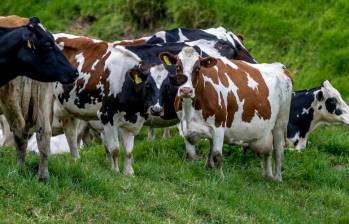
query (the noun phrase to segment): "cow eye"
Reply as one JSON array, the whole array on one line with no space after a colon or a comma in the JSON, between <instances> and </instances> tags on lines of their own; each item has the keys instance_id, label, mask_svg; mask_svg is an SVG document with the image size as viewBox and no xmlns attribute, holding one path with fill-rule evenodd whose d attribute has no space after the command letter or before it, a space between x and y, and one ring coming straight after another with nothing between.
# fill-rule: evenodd
<instances>
[{"instance_id":1,"label":"cow eye","mask_svg":"<svg viewBox=\"0 0 349 224\"><path fill-rule=\"evenodd\" d=\"M53 48L53 47L52 43L49 42L45 42L44 45L45 48L49 50L52 50Z\"/></svg>"}]
</instances>

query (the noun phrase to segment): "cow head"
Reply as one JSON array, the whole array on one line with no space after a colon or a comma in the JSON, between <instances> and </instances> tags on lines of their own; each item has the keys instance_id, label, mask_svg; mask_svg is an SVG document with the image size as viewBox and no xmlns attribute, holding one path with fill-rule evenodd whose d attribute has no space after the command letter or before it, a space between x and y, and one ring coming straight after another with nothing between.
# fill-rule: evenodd
<instances>
[{"instance_id":1,"label":"cow head","mask_svg":"<svg viewBox=\"0 0 349 224\"><path fill-rule=\"evenodd\" d=\"M150 66L145 64L141 62L140 64L129 70L127 76L131 81L131 85L130 89L134 90L134 97L138 98L143 104L143 113L152 115L156 116L160 116L163 111L162 105L161 107L158 102L159 96L159 90L154 79L151 75Z\"/></svg>"},{"instance_id":2,"label":"cow head","mask_svg":"<svg viewBox=\"0 0 349 224\"><path fill-rule=\"evenodd\" d=\"M318 114L322 120L332 123L336 123L349 124L349 107L342 98L339 92L332 86L330 82L326 80L321 84L321 88L316 94L317 108Z\"/></svg>"},{"instance_id":3,"label":"cow head","mask_svg":"<svg viewBox=\"0 0 349 224\"><path fill-rule=\"evenodd\" d=\"M233 41L230 42L233 42L235 47L233 48L236 50L235 55L232 59L241 60L254 64L258 63L257 62L252 56L249 52L245 47L243 41L244 41L244 37L240 34L235 35L234 33L230 32L227 33L232 37Z\"/></svg>"},{"instance_id":4,"label":"cow head","mask_svg":"<svg viewBox=\"0 0 349 224\"><path fill-rule=\"evenodd\" d=\"M72 83L78 76L77 69L71 66L71 65L56 45L53 37L43 26L38 18L34 17L29 19L29 23L21 29L21 38L17 38L19 49L16 58L16 65L18 68L20 73L38 81L49 82L58 81L62 83Z\"/></svg>"},{"instance_id":5,"label":"cow head","mask_svg":"<svg viewBox=\"0 0 349 224\"><path fill-rule=\"evenodd\" d=\"M183 84L179 88L177 95L182 98L195 98L195 89L196 77L199 73L201 67L205 67L208 68L214 66L217 62L215 58L210 57L202 58L193 47L186 47L176 56L166 52L162 53L162 60L164 64L166 60L164 59L166 56L171 63L176 64L177 75L180 74L186 77L183 81Z\"/></svg>"}]
</instances>

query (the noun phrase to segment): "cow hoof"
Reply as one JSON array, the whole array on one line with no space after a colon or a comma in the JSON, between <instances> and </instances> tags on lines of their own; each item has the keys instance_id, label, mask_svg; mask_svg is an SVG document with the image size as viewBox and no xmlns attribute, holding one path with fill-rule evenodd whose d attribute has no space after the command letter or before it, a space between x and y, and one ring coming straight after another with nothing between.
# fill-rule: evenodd
<instances>
[{"instance_id":1,"label":"cow hoof","mask_svg":"<svg viewBox=\"0 0 349 224\"><path fill-rule=\"evenodd\" d=\"M187 160L190 161L198 161L202 159L202 156L199 156L196 154L193 155L188 153L186 155Z\"/></svg>"},{"instance_id":2,"label":"cow hoof","mask_svg":"<svg viewBox=\"0 0 349 224\"><path fill-rule=\"evenodd\" d=\"M273 180L277 182L282 182L282 177L277 175L273 177Z\"/></svg>"},{"instance_id":3,"label":"cow hoof","mask_svg":"<svg viewBox=\"0 0 349 224\"><path fill-rule=\"evenodd\" d=\"M79 155L74 155L73 158L74 161L78 161L80 159L80 155L78 154Z\"/></svg>"},{"instance_id":4,"label":"cow hoof","mask_svg":"<svg viewBox=\"0 0 349 224\"><path fill-rule=\"evenodd\" d=\"M205 165L206 169L209 170L213 169L214 167L213 161L207 161Z\"/></svg>"},{"instance_id":5,"label":"cow hoof","mask_svg":"<svg viewBox=\"0 0 349 224\"><path fill-rule=\"evenodd\" d=\"M134 176L134 171L131 167L131 169L127 169L124 171L124 175L127 176Z\"/></svg>"},{"instance_id":6,"label":"cow hoof","mask_svg":"<svg viewBox=\"0 0 349 224\"><path fill-rule=\"evenodd\" d=\"M46 182L48 180L49 176L48 170L47 172L45 171L46 172L42 172L38 174L38 181L41 182Z\"/></svg>"}]
</instances>

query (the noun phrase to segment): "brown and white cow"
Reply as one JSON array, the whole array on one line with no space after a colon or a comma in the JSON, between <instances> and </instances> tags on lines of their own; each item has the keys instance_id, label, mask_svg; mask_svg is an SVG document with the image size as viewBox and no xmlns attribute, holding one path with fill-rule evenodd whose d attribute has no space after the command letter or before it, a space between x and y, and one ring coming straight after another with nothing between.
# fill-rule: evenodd
<instances>
[{"instance_id":1,"label":"brown and white cow","mask_svg":"<svg viewBox=\"0 0 349 224\"><path fill-rule=\"evenodd\" d=\"M161 58L167 57L176 63L182 73L188 77L188 81L183 85L179 89L175 104L178 116L181 121L182 130L185 138L194 145L200 138L208 138L210 142L210 151L206 166L211 169L214 165L222 171L222 148L224 143L244 145L248 145L254 150L265 155L264 170L265 175L278 181L282 181L281 168L292 92L292 82L284 65L279 63L269 64L251 64L241 61L230 61L223 57L215 58L209 57L201 58L194 48L189 47L183 49L176 57L169 53L162 53ZM275 174L273 177L272 166L272 153L274 148L275 154Z\"/></svg>"}]
</instances>

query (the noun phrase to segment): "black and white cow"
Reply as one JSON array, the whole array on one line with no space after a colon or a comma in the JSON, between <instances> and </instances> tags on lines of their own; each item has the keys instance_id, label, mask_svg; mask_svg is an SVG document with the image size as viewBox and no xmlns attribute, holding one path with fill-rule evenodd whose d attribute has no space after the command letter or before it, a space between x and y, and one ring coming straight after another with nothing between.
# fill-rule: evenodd
<instances>
[{"instance_id":1,"label":"black and white cow","mask_svg":"<svg viewBox=\"0 0 349 224\"><path fill-rule=\"evenodd\" d=\"M349 107L342 98L339 92L326 80L318 87L312 89L299 91L294 92L292 97L290 115L288 126L287 140L288 144L298 150L303 150L306 146L309 134L322 124L349 124Z\"/></svg>"},{"instance_id":2,"label":"black and white cow","mask_svg":"<svg viewBox=\"0 0 349 224\"><path fill-rule=\"evenodd\" d=\"M163 114L159 92L165 79L172 85L179 85L187 80L185 76L179 75L174 76L169 75L170 69L165 68L158 57L158 53L164 50L161 46L142 45L137 47L128 46L96 40L87 37L75 36L67 34L55 34L56 41L62 48L64 53L69 59L71 63L77 66L80 74L74 85L57 85L55 89L58 102L55 107L55 115L63 121L63 126L70 148L72 155L75 159L79 158L77 147L77 118L89 121L94 120L100 121L96 126L101 128L104 142L112 158L112 170L119 172L118 157L120 147L118 135L122 137L126 155L124 169L126 176L134 173L132 166L132 154L134 138L149 115L159 116ZM172 51L179 51L181 46L172 46Z\"/></svg>"}]
</instances>

